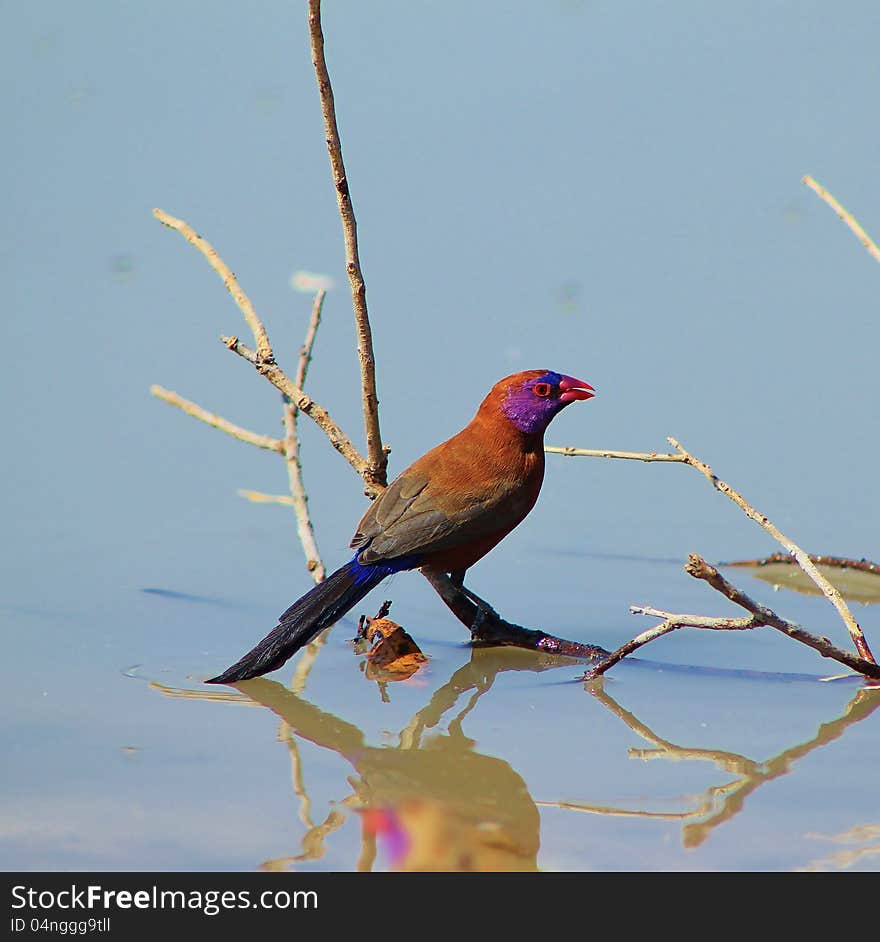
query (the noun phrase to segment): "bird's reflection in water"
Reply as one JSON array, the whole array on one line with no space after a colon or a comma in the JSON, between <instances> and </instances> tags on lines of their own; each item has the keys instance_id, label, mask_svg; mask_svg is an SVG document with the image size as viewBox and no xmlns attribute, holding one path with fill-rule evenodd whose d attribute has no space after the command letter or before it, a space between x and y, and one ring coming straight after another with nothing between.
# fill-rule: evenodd
<instances>
[{"instance_id":1,"label":"bird's reflection in water","mask_svg":"<svg viewBox=\"0 0 880 942\"><path fill-rule=\"evenodd\" d=\"M539 672L574 664L573 660L509 647L473 648L470 661L454 672L400 731L396 747L370 745L359 727L317 707L303 696L305 677L295 677L297 691L262 678L240 683L240 693L221 694L159 688L168 695L202 699L231 700L267 707L281 719L281 736L290 750L294 787L305 832L300 854L263 862L263 869L285 869L324 856L326 839L354 812L361 823L361 852L355 868L424 871L536 871L540 837L540 806L551 806L579 813L681 821L683 845L694 848L707 840L715 828L741 811L748 796L763 784L787 774L799 759L843 735L847 727L868 717L880 704L880 688L858 687L842 714L821 725L813 736L761 762L725 750L694 749L667 741L610 696L600 678L586 687L593 698L653 748L628 751L633 758L711 761L729 780L686 800L690 807L674 814L591 803L588 799L571 801L535 800L522 777L503 759L478 752L463 730L463 722L500 673L513 670ZM354 771L347 779L352 792L338 802L324 821L314 824L304 784L298 742L307 741L343 757ZM441 720L455 710L441 732Z\"/></svg>"},{"instance_id":2,"label":"bird's reflection in water","mask_svg":"<svg viewBox=\"0 0 880 942\"><path fill-rule=\"evenodd\" d=\"M342 803L360 814L363 848L357 869L373 869L378 848L387 864L395 870L484 871L536 871L540 823L539 811L522 778L505 760L480 753L463 731L461 723L501 670L540 670L574 662L511 648L490 651L475 649L471 661L456 672L400 732L398 748L368 745L360 728L325 712L279 683L260 679L241 683L240 690L278 715L291 745L296 791L299 759L296 740L307 740L347 759L356 774L348 779L354 793ZM320 853L324 836L341 822L338 817L308 829L303 855L269 865L286 865ZM466 694L471 694L443 732L436 729L442 717Z\"/></svg>"}]
</instances>

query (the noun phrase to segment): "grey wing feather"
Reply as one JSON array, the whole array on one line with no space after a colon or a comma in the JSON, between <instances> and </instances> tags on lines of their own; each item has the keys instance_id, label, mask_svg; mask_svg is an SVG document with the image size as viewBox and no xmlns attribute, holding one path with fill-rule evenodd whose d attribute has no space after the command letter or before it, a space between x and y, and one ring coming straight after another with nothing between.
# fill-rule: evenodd
<instances>
[{"instance_id":1,"label":"grey wing feather","mask_svg":"<svg viewBox=\"0 0 880 942\"><path fill-rule=\"evenodd\" d=\"M408 475L394 481L365 514L350 545L354 548L365 547L358 558L365 564L426 551L440 551L497 530L503 525L492 511L500 511L506 502L503 494L497 493L487 499L475 501L451 518L435 506L428 489L428 479L424 476Z\"/></svg>"},{"instance_id":2,"label":"grey wing feather","mask_svg":"<svg viewBox=\"0 0 880 942\"><path fill-rule=\"evenodd\" d=\"M428 484L428 478L423 475L401 475L374 501L362 518L350 543L350 547L357 548L364 546L401 518Z\"/></svg>"}]
</instances>

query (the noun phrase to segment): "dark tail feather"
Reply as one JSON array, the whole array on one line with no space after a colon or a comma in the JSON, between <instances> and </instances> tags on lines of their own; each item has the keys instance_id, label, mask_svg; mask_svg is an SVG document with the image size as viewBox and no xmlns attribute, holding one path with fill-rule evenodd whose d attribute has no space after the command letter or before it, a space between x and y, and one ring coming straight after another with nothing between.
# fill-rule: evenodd
<instances>
[{"instance_id":1,"label":"dark tail feather","mask_svg":"<svg viewBox=\"0 0 880 942\"><path fill-rule=\"evenodd\" d=\"M362 566L354 559L318 584L290 607L279 617L279 625L236 663L218 676L205 682L215 684L229 684L259 676L278 669L294 654L324 629L334 623L352 608L389 574L388 569L380 566L372 567Z\"/></svg>"}]
</instances>

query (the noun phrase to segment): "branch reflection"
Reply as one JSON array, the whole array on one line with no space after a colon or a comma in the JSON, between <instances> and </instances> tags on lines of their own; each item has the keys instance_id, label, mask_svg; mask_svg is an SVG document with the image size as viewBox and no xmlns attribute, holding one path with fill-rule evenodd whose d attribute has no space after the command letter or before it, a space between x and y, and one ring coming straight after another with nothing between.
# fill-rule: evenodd
<instances>
[{"instance_id":1,"label":"branch reflection","mask_svg":"<svg viewBox=\"0 0 880 942\"><path fill-rule=\"evenodd\" d=\"M355 869L436 870L525 871L538 869L541 807L554 807L582 813L682 822L681 835L685 847L696 848L708 840L715 828L740 812L749 796L766 783L787 775L801 758L833 742L880 707L880 688L858 687L842 714L820 725L814 735L763 761L720 749L693 748L669 741L608 694L603 678L586 685L592 698L651 747L627 750L631 759L710 762L729 779L698 794L680 798L684 811L662 812L583 801L535 800L522 776L505 759L479 752L465 732L465 721L503 672L514 671L542 672L577 663L570 659L517 648L476 648L398 732L396 746L372 745L357 724L326 711L303 697L304 677L298 677L297 691L263 678L241 683L237 692L205 692L152 685L168 696L238 703L267 708L280 718L279 738L290 752L292 789L304 831L299 853L263 862L262 869L287 869L324 856L327 841L354 814L360 822L361 845ZM344 758L353 772L345 778L349 788L323 820L316 823L304 783L300 745L306 741Z\"/></svg>"}]
</instances>

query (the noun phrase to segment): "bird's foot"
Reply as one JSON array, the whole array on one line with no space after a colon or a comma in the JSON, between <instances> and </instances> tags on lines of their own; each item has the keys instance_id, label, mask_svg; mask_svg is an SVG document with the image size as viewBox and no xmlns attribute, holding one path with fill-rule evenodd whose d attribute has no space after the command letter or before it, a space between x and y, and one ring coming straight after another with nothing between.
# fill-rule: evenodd
<instances>
[{"instance_id":1,"label":"bird's foot","mask_svg":"<svg viewBox=\"0 0 880 942\"><path fill-rule=\"evenodd\" d=\"M497 628L498 624L502 621L501 617L489 603L462 585L459 589L474 605L476 609L470 628L472 641L481 641L493 636L494 632L486 630L487 626Z\"/></svg>"},{"instance_id":2,"label":"bird's foot","mask_svg":"<svg viewBox=\"0 0 880 942\"><path fill-rule=\"evenodd\" d=\"M484 621L489 618L492 618L500 620L500 616L494 608L486 601L463 585L459 587L459 591L469 599L477 608L477 619Z\"/></svg>"}]
</instances>

